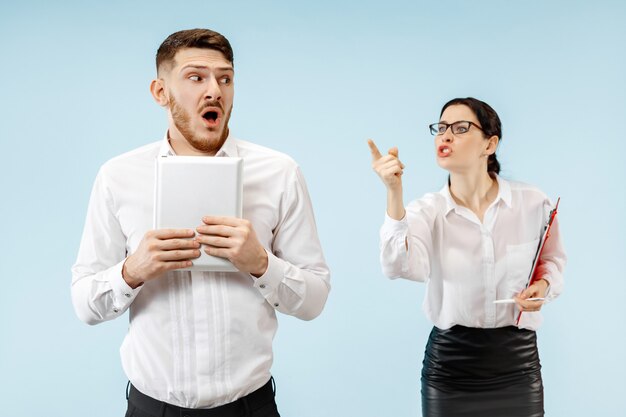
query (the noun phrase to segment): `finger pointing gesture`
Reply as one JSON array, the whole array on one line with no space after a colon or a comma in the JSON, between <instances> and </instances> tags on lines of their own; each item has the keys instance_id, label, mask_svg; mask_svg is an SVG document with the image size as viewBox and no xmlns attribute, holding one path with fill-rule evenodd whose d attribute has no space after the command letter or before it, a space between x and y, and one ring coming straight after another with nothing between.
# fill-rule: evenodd
<instances>
[{"instance_id":1,"label":"finger pointing gesture","mask_svg":"<svg viewBox=\"0 0 626 417\"><path fill-rule=\"evenodd\" d=\"M401 177L403 173L404 166L401 162L398 157L399 152L397 146L389 149L388 154L383 156L380 152L373 140L369 139L368 142L372 157L372 168L379 176L385 185L390 190L396 190L400 189L402 185L401 181Z\"/></svg>"},{"instance_id":2,"label":"finger pointing gesture","mask_svg":"<svg viewBox=\"0 0 626 417\"><path fill-rule=\"evenodd\" d=\"M368 143L371 153L372 157L372 161L375 162L381 158L382 158L382 156L379 150L376 145L372 139L368 139Z\"/></svg>"}]
</instances>

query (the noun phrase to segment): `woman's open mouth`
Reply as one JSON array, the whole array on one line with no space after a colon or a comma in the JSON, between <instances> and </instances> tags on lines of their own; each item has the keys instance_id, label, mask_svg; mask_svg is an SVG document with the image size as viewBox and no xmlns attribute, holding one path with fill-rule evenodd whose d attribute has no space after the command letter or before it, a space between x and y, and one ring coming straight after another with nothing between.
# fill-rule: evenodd
<instances>
[{"instance_id":1,"label":"woman's open mouth","mask_svg":"<svg viewBox=\"0 0 626 417\"><path fill-rule=\"evenodd\" d=\"M440 146L438 149L437 155L440 157L449 157L452 152L452 151L449 147L444 145L445 146Z\"/></svg>"}]
</instances>

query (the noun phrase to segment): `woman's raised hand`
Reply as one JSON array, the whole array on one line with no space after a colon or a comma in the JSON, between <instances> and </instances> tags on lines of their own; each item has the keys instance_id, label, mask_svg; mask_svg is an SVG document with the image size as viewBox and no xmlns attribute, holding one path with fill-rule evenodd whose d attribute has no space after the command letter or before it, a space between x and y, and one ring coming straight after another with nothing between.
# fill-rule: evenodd
<instances>
[{"instance_id":1,"label":"woman's raised hand","mask_svg":"<svg viewBox=\"0 0 626 417\"><path fill-rule=\"evenodd\" d=\"M405 215L405 210L403 204L403 194L401 177L403 173L404 166L398 158L398 150L396 146L389 150L387 155L382 155L373 141L369 138L368 143L372 157L372 168L379 176L387 188L387 214L392 218L396 220L401 220Z\"/></svg>"},{"instance_id":2,"label":"woman's raised hand","mask_svg":"<svg viewBox=\"0 0 626 417\"><path fill-rule=\"evenodd\" d=\"M403 173L404 166L398 158L398 148L396 147L389 149L388 154L383 156L372 139L368 139L368 143L372 157L372 167L381 179L389 191L400 191L402 188L402 184L401 177Z\"/></svg>"}]
</instances>

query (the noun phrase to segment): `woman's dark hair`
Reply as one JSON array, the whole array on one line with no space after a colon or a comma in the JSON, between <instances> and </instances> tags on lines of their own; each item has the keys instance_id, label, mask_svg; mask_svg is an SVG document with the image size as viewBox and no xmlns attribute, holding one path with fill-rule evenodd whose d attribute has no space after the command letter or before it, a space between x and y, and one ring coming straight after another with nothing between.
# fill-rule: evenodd
<instances>
[{"instance_id":1,"label":"woman's dark hair","mask_svg":"<svg viewBox=\"0 0 626 417\"><path fill-rule=\"evenodd\" d=\"M468 97L466 98L456 98L451 100L444 105L441 111L440 117L447 108L453 105L464 105L470 108L478 120L486 137L496 136L502 141L502 127L499 117L493 108L484 102L472 97ZM487 171L499 174L500 170L500 166L495 153L489 156L488 161Z\"/></svg>"}]
</instances>

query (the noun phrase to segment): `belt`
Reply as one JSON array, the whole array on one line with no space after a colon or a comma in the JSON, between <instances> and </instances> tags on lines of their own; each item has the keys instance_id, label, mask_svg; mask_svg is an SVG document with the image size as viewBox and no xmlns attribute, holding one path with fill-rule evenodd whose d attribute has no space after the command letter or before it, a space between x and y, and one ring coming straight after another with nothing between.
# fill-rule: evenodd
<instances>
[{"instance_id":1,"label":"belt","mask_svg":"<svg viewBox=\"0 0 626 417\"><path fill-rule=\"evenodd\" d=\"M127 397L129 403L139 409L152 415L168 417L168 416L193 417L239 417L274 401L273 376L265 385L249 394L234 401L220 406L208 409L192 409L180 407L157 400L142 393L129 383L130 387L130 391Z\"/></svg>"}]
</instances>

